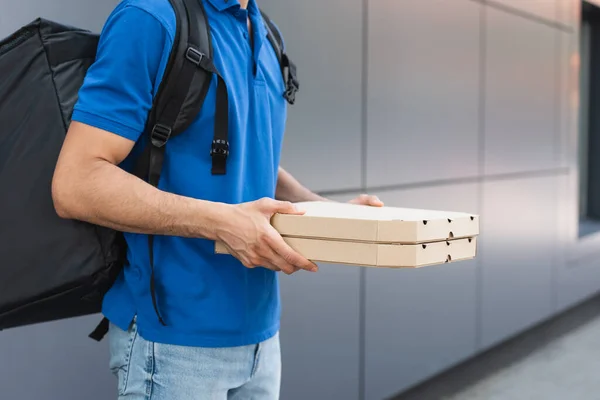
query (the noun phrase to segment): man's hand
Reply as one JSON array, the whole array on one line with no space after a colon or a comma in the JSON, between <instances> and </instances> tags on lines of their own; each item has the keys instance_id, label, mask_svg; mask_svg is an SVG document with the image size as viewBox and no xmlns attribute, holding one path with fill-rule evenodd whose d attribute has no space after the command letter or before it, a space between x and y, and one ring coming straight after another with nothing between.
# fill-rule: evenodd
<instances>
[{"instance_id":1,"label":"man's hand","mask_svg":"<svg viewBox=\"0 0 600 400\"><path fill-rule=\"evenodd\" d=\"M216 233L218 238L228 249L232 255L238 259L248 268L253 268L261 266L276 271L282 271L289 275L301 269L316 272L318 266L296 252L285 242L281 236L270 224L271 217L277 213L301 215L305 212L297 210L292 203L263 198L259 200L232 206L230 218L225 219L226 223L218 228Z\"/></svg>"},{"instance_id":2,"label":"man's hand","mask_svg":"<svg viewBox=\"0 0 600 400\"><path fill-rule=\"evenodd\" d=\"M354 204L365 205L377 207L381 207L385 204L376 196L364 194L363 194L349 201L349 203Z\"/></svg>"}]
</instances>

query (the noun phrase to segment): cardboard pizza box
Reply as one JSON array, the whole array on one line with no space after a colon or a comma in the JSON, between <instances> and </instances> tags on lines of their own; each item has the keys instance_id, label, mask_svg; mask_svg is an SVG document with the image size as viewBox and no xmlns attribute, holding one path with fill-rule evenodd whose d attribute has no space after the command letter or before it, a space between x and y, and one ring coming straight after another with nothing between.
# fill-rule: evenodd
<instances>
[{"instance_id":1,"label":"cardboard pizza box","mask_svg":"<svg viewBox=\"0 0 600 400\"><path fill-rule=\"evenodd\" d=\"M293 237L284 237L285 241L295 250L311 261L371 267L402 268L416 268L472 259L476 256L477 248L477 241L475 237L471 238L457 239L419 244L388 244L334 240L313 239ZM229 254L227 249L222 243L217 242L215 248L217 254Z\"/></svg>"},{"instance_id":2,"label":"cardboard pizza box","mask_svg":"<svg viewBox=\"0 0 600 400\"><path fill-rule=\"evenodd\" d=\"M479 233L479 216L473 214L443 211L388 207L372 207L345 203L323 202L303 202L295 204L306 212L302 215L276 214L271 218L271 224L291 247L308 259L317 262L338 263L352 265L395 268L413 268L471 259L475 257L477 252L477 237ZM221 243L216 243L215 250L217 254L227 254L229 250Z\"/></svg>"},{"instance_id":3,"label":"cardboard pizza box","mask_svg":"<svg viewBox=\"0 0 600 400\"><path fill-rule=\"evenodd\" d=\"M297 206L305 211L305 215L275 214L270 222L282 236L320 239L347 240L358 242L415 244L452 239L473 237L479 235L479 216L474 214L442 211L391 207L374 207L344 203L326 202L299 202Z\"/></svg>"}]
</instances>

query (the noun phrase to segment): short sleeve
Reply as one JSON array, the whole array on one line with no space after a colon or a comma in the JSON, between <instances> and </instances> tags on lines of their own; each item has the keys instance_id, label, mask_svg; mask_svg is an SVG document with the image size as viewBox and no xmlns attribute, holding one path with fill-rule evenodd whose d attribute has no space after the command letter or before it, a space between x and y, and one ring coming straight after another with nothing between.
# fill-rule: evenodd
<instances>
[{"instance_id":1,"label":"short sleeve","mask_svg":"<svg viewBox=\"0 0 600 400\"><path fill-rule=\"evenodd\" d=\"M112 12L101 33L95 62L88 70L82 86L79 91L78 100L74 108L72 119L113 133L136 142L144 129L147 117L152 105L158 74L162 75L168 54L165 50L170 48L168 31L152 14L134 6L125 6Z\"/></svg>"}]
</instances>

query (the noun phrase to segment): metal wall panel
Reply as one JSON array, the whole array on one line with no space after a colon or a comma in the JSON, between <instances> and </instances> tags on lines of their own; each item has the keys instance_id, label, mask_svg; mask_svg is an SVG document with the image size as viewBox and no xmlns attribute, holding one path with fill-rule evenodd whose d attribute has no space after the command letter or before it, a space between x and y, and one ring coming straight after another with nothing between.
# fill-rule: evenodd
<instances>
[{"instance_id":1,"label":"metal wall panel","mask_svg":"<svg viewBox=\"0 0 600 400\"><path fill-rule=\"evenodd\" d=\"M450 8L445 0L421 0L391 1L375 0L369 2L368 81L368 104L367 177L369 187L403 183L445 179L476 175L478 171L478 130L480 11L481 4L470 1L455 1Z\"/></svg>"},{"instance_id":2,"label":"metal wall panel","mask_svg":"<svg viewBox=\"0 0 600 400\"><path fill-rule=\"evenodd\" d=\"M556 311L562 311L595 294L600 290L600 264L598 260L600 256L600 247L592 242L590 246L579 246L582 244L577 236L577 230L578 200L576 195L578 188L575 174L558 176L558 201L559 207L557 215L557 222L556 233L559 253L557 258L556 287Z\"/></svg>"},{"instance_id":3,"label":"metal wall panel","mask_svg":"<svg viewBox=\"0 0 600 400\"><path fill-rule=\"evenodd\" d=\"M523 12L533 16L540 17L548 21L557 21L558 17L558 10L557 1L564 1L562 0L489 0L488 2L493 5L497 4L501 6L508 7L518 12Z\"/></svg>"},{"instance_id":4,"label":"metal wall panel","mask_svg":"<svg viewBox=\"0 0 600 400\"><path fill-rule=\"evenodd\" d=\"M559 52L557 56L558 78L558 99L557 103L558 111L557 115L558 131L557 151L558 163L561 167L577 167L576 152L576 142L575 138L578 134L579 102L579 74L580 62L585 61L581 59L579 52L579 34L556 31L558 38Z\"/></svg>"},{"instance_id":5,"label":"metal wall panel","mask_svg":"<svg viewBox=\"0 0 600 400\"><path fill-rule=\"evenodd\" d=\"M476 349L477 259L438 266L433 266L414 270L366 269L366 330L365 363L366 399L379 399L389 396L439 372L473 354ZM478 213L478 184L466 184L464 185L444 186L378 194L388 205L417 208L423 208Z\"/></svg>"},{"instance_id":6,"label":"metal wall panel","mask_svg":"<svg viewBox=\"0 0 600 400\"><path fill-rule=\"evenodd\" d=\"M568 28L576 29L579 19L580 6L581 0L557 0L557 6L558 22Z\"/></svg>"},{"instance_id":7,"label":"metal wall panel","mask_svg":"<svg viewBox=\"0 0 600 400\"><path fill-rule=\"evenodd\" d=\"M0 26L0 37L3 37L15 30L39 17L49 19L58 22L72 25L98 32L100 31L106 18L119 1L117 0L106 0L98 1L88 0L84 1L80 0L30 0L20 1L0 0L0 4L3 8L2 12L3 16Z\"/></svg>"},{"instance_id":8,"label":"metal wall panel","mask_svg":"<svg viewBox=\"0 0 600 400\"><path fill-rule=\"evenodd\" d=\"M362 27L362 0L333 0L324 2L317 0L294 1L260 0L260 6L270 15L283 33L290 56L298 65L300 85L297 103L289 108L287 131L281 164L312 190L355 189L361 187L361 121Z\"/></svg>"},{"instance_id":9,"label":"metal wall panel","mask_svg":"<svg viewBox=\"0 0 600 400\"><path fill-rule=\"evenodd\" d=\"M584 117L578 112L579 92L578 72L580 63L586 62L586 56L579 56L579 31L571 33L560 32L561 55L559 59L561 67L561 129L561 147L559 155L564 164L570 168L570 174L559 177L559 206L557 234L559 241L561 253L557 270L556 282L557 298L557 311L562 311L597 293L600 288L600 275L598 271L598 259L600 255L600 251L592 242L590 246L580 246L590 238L579 239L577 234L578 199L578 181L579 177L576 172L579 165L577 158L579 119Z\"/></svg>"},{"instance_id":10,"label":"metal wall panel","mask_svg":"<svg viewBox=\"0 0 600 400\"><path fill-rule=\"evenodd\" d=\"M282 319L281 335L282 357L282 379L281 398L287 400L327 400L334 399L359 400L359 307L360 267L340 265L320 264L319 273L300 272L289 276L281 275ZM335 197L340 202L348 199Z\"/></svg>"},{"instance_id":11,"label":"metal wall panel","mask_svg":"<svg viewBox=\"0 0 600 400\"><path fill-rule=\"evenodd\" d=\"M496 174L521 172L555 167L557 163L555 155L557 129L555 116L556 60L556 37L554 28L487 7L486 55L485 138L485 174Z\"/></svg>"},{"instance_id":12,"label":"metal wall panel","mask_svg":"<svg viewBox=\"0 0 600 400\"><path fill-rule=\"evenodd\" d=\"M557 311L562 311L596 294L600 291L600 276L598 262L600 255L600 250L597 254L589 256L568 264L565 264L563 268L558 270L557 283Z\"/></svg>"},{"instance_id":13,"label":"metal wall panel","mask_svg":"<svg viewBox=\"0 0 600 400\"><path fill-rule=\"evenodd\" d=\"M557 202L557 177L536 177L518 180L489 182L483 184L482 208L482 231L480 259L482 263L481 300L481 322L482 348L486 348L516 333L549 316L553 311L552 290L556 256Z\"/></svg>"},{"instance_id":14,"label":"metal wall panel","mask_svg":"<svg viewBox=\"0 0 600 400\"><path fill-rule=\"evenodd\" d=\"M106 341L98 343L87 337L100 320L99 316L85 317L7 330L0 332L0 398L7 400L53 399L68 400L104 400L117 398L116 379L110 374L108 366L109 351Z\"/></svg>"}]
</instances>

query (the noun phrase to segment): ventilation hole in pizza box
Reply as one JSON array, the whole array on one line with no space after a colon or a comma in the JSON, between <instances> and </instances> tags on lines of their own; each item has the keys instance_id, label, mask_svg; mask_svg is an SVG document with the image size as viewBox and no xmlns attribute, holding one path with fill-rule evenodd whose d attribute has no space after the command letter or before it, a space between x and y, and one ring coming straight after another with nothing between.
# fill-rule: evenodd
<instances>
[{"instance_id":1,"label":"ventilation hole in pizza box","mask_svg":"<svg viewBox=\"0 0 600 400\"><path fill-rule=\"evenodd\" d=\"M475 218L476 217L472 216L470 217L471 221L474 221Z\"/></svg>"},{"instance_id":2,"label":"ventilation hole in pizza box","mask_svg":"<svg viewBox=\"0 0 600 400\"><path fill-rule=\"evenodd\" d=\"M427 225L428 220L427 222L427 220L423 220L423 224L426 225Z\"/></svg>"},{"instance_id":3,"label":"ventilation hole in pizza box","mask_svg":"<svg viewBox=\"0 0 600 400\"><path fill-rule=\"evenodd\" d=\"M454 235L452 231L450 231L449 234L449 238L454 238Z\"/></svg>"},{"instance_id":4,"label":"ventilation hole in pizza box","mask_svg":"<svg viewBox=\"0 0 600 400\"><path fill-rule=\"evenodd\" d=\"M451 243L448 241L446 241L447 246L450 246Z\"/></svg>"},{"instance_id":5,"label":"ventilation hole in pizza box","mask_svg":"<svg viewBox=\"0 0 600 400\"><path fill-rule=\"evenodd\" d=\"M453 221L451 219L447 219L448 223L451 223Z\"/></svg>"},{"instance_id":6,"label":"ventilation hole in pizza box","mask_svg":"<svg viewBox=\"0 0 600 400\"><path fill-rule=\"evenodd\" d=\"M468 242L471 243L473 239L472 238L468 238Z\"/></svg>"},{"instance_id":7,"label":"ventilation hole in pizza box","mask_svg":"<svg viewBox=\"0 0 600 400\"><path fill-rule=\"evenodd\" d=\"M426 249L427 245L425 244L423 244L422 247L424 249Z\"/></svg>"},{"instance_id":8,"label":"ventilation hole in pizza box","mask_svg":"<svg viewBox=\"0 0 600 400\"><path fill-rule=\"evenodd\" d=\"M446 263L451 262L452 260L451 256L449 253L447 256Z\"/></svg>"}]
</instances>

